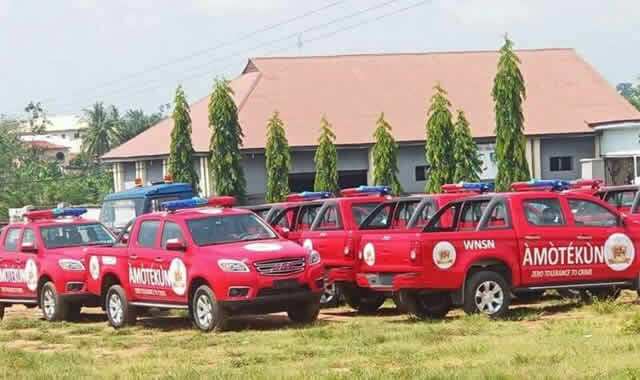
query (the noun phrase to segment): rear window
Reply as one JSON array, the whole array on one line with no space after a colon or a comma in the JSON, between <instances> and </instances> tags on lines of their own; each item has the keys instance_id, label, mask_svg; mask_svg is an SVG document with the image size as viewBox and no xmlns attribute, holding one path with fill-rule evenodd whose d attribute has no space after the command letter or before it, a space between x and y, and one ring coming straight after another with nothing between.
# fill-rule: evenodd
<instances>
[{"instance_id":1,"label":"rear window","mask_svg":"<svg viewBox=\"0 0 640 380\"><path fill-rule=\"evenodd\" d=\"M438 211L430 221L425 228L425 232L446 232L455 231L456 225L456 220L459 216L462 203L450 203Z\"/></svg>"},{"instance_id":2,"label":"rear window","mask_svg":"<svg viewBox=\"0 0 640 380\"><path fill-rule=\"evenodd\" d=\"M323 209L321 214L318 216L318 220L314 222L314 229L321 230L337 230L342 229L342 221L339 214L337 205L333 204L335 205L330 205Z\"/></svg>"},{"instance_id":3,"label":"rear window","mask_svg":"<svg viewBox=\"0 0 640 380\"><path fill-rule=\"evenodd\" d=\"M359 226L369 215L373 210L377 208L380 204L379 202L375 203L368 203L356 204L352 205L352 216L355 224Z\"/></svg>"},{"instance_id":4,"label":"rear window","mask_svg":"<svg viewBox=\"0 0 640 380\"><path fill-rule=\"evenodd\" d=\"M322 205L321 202L320 204L306 205L301 207L297 217L297 222L293 229L301 231L309 230L311 227Z\"/></svg>"},{"instance_id":5,"label":"rear window","mask_svg":"<svg viewBox=\"0 0 640 380\"><path fill-rule=\"evenodd\" d=\"M566 224L566 219L563 213L558 199L532 199L523 201L523 207L526 219L529 224L535 226L561 226Z\"/></svg>"}]
</instances>

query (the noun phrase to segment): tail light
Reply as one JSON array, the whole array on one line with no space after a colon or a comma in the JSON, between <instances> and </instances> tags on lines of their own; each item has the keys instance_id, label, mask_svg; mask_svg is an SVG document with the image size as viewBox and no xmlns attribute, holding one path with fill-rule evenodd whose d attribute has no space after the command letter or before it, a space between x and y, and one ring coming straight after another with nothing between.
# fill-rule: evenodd
<instances>
[{"instance_id":1,"label":"tail light","mask_svg":"<svg viewBox=\"0 0 640 380\"><path fill-rule=\"evenodd\" d=\"M347 237L345 246L343 252L345 257L354 257L354 246L355 246L354 242L354 238L352 232L349 232L348 236Z\"/></svg>"},{"instance_id":2,"label":"tail light","mask_svg":"<svg viewBox=\"0 0 640 380\"><path fill-rule=\"evenodd\" d=\"M414 238L411 242L410 244L409 257L411 263L415 265L422 265L422 247L419 235L417 233Z\"/></svg>"}]
</instances>

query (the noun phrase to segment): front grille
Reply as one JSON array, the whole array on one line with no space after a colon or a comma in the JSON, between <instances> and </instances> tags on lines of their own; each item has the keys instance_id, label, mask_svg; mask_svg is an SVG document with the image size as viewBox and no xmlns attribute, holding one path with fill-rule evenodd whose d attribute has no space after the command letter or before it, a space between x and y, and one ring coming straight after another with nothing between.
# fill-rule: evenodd
<instances>
[{"instance_id":1,"label":"front grille","mask_svg":"<svg viewBox=\"0 0 640 380\"><path fill-rule=\"evenodd\" d=\"M302 272L305 268L305 258L294 258L296 259L287 258L285 259L280 259L264 261L255 262L254 265L258 273L268 276L276 276L287 275Z\"/></svg>"}]
</instances>

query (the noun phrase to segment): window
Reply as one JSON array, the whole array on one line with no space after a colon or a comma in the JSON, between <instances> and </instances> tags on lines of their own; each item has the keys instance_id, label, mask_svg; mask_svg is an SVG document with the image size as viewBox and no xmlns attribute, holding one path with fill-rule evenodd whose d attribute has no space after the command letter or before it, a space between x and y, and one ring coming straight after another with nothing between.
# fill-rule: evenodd
<instances>
[{"instance_id":1,"label":"window","mask_svg":"<svg viewBox=\"0 0 640 380\"><path fill-rule=\"evenodd\" d=\"M146 247L153 247L155 243L159 228L160 222L158 221L145 221L141 223L138 235L137 241L139 246Z\"/></svg>"},{"instance_id":2,"label":"window","mask_svg":"<svg viewBox=\"0 0 640 380\"><path fill-rule=\"evenodd\" d=\"M100 215L100 221L108 227L112 229L121 229L124 227L133 219L138 215L142 214L144 210L144 199L124 199L122 200L115 200L105 201L103 204Z\"/></svg>"},{"instance_id":3,"label":"window","mask_svg":"<svg viewBox=\"0 0 640 380\"><path fill-rule=\"evenodd\" d=\"M56 158L56 160L60 161L64 161L65 157L64 153L62 152L57 152L55 156Z\"/></svg>"},{"instance_id":4,"label":"window","mask_svg":"<svg viewBox=\"0 0 640 380\"><path fill-rule=\"evenodd\" d=\"M602 206L594 202L585 200L571 199L569 201L569 206L573 215L576 226L610 227L618 225L618 217Z\"/></svg>"},{"instance_id":5,"label":"window","mask_svg":"<svg viewBox=\"0 0 640 380\"><path fill-rule=\"evenodd\" d=\"M456 222L462 203L458 202L459 203L451 203L441 209L436 213L428 224L425 228L425 232L447 232L455 230Z\"/></svg>"},{"instance_id":6,"label":"window","mask_svg":"<svg viewBox=\"0 0 640 380\"><path fill-rule=\"evenodd\" d=\"M40 231L45 246L50 249L87 245L109 245L114 244L115 239L111 233L101 224L94 223L90 224L74 224L58 225L46 227L41 227Z\"/></svg>"},{"instance_id":7,"label":"window","mask_svg":"<svg viewBox=\"0 0 640 380\"><path fill-rule=\"evenodd\" d=\"M352 205L352 216L355 224L359 226L374 209L378 207L380 203L376 202L377 203L370 203L356 204Z\"/></svg>"},{"instance_id":8,"label":"window","mask_svg":"<svg viewBox=\"0 0 640 380\"><path fill-rule=\"evenodd\" d=\"M9 251L13 252L17 251L18 242L20 235L20 229L16 228L12 228L7 231L7 232L4 243L4 247L5 251Z\"/></svg>"},{"instance_id":9,"label":"window","mask_svg":"<svg viewBox=\"0 0 640 380\"><path fill-rule=\"evenodd\" d=\"M423 165L421 166L416 166L415 169L415 180L418 181L426 181L427 175L429 169L429 165Z\"/></svg>"},{"instance_id":10,"label":"window","mask_svg":"<svg viewBox=\"0 0 640 380\"><path fill-rule=\"evenodd\" d=\"M61 134L61 138L64 139L66 139L66 134Z\"/></svg>"},{"instance_id":11,"label":"window","mask_svg":"<svg viewBox=\"0 0 640 380\"><path fill-rule=\"evenodd\" d=\"M35 235L32 229L25 229L23 235L21 244L25 244L25 243L29 244L33 244L35 248L36 241L35 243Z\"/></svg>"},{"instance_id":12,"label":"window","mask_svg":"<svg viewBox=\"0 0 640 380\"><path fill-rule=\"evenodd\" d=\"M240 241L247 241L273 239L277 237L267 226L264 221L252 213L243 214L210 216L209 217L187 220L187 226L196 245L202 246L225 243L230 243Z\"/></svg>"},{"instance_id":13,"label":"window","mask_svg":"<svg viewBox=\"0 0 640 380\"><path fill-rule=\"evenodd\" d=\"M80 137L80 133L78 132L74 132L74 139L79 139Z\"/></svg>"},{"instance_id":14,"label":"window","mask_svg":"<svg viewBox=\"0 0 640 380\"><path fill-rule=\"evenodd\" d=\"M497 229L506 228L510 227L507 212L506 204L501 201L494 204L490 212L489 213L483 229Z\"/></svg>"},{"instance_id":15,"label":"window","mask_svg":"<svg viewBox=\"0 0 640 380\"><path fill-rule=\"evenodd\" d=\"M390 215L393 212L395 204L391 203L387 203L380 205L374 210L370 214L360 225L360 229L385 229L389 227Z\"/></svg>"},{"instance_id":16,"label":"window","mask_svg":"<svg viewBox=\"0 0 640 380\"><path fill-rule=\"evenodd\" d=\"M436 204L432 201L428 200L419 205L420 209L414 212L413 218L409 223L411 228L416 227L424 227L429 221L433 216L438 209Z\"/></svg>"},{"instance_id":17,"label":"window","mask_svg":"<svg viewBox=\"0 0 640 380\"><path fill-rule=\"evenodd\" d=\"M392 225L393 228L403 228L408 225L411 218L419 204L418 200L413 201L407 201L399 203L397 206L393 216Z\"/></svg>"},{"instance_id":18,"label":"window","mask_svg":"<svg viewBox=\"0 0 640 380\"><path fill-rule=\"evenodd\" d=\"M629 208L633 205L636 195L636 190L626 190L624 191L619 191L607 193L604 200L608 203L612 205L617 208Z\"/></svg>"},{"instance_id":19,"label":"window","mask_svg":"<svg viewBox=\"0 0 640 380\"><path fill-rule=\"evenodd\" d=\"M296 224L295 229L301 231L309 230L311 227L316 217L319 210L323 203L319 203L305 206L301 206L301 208L298 215Z\"/></svg>"},{"instance_id":20,"label":"window","mask_svg":"<svg viewBox=\"0 0 640 380\"><path fill-rule=\"evenodd\" d=\"M181 229L177 223L171 222L165 222L163 229L163 232L161 241L161 245L164 249L168 240L172 239L176 239L180 241L184 241Z\"/></svg>"},{"instance_id":21,"label":"window","mask_svg":"<svg viewBox=\"0 0 640 380\"><path fill-rule=\"evenodd\" d=\"M565 219L558 199L535 199L531 200L527 200L523 201L523 208L528 224L536 226L560 226L565 225Z\"/></svg>"},{"instance_id":22,"label":"window","mask_svg":"<svg viewBox=\"0 0 640 380\"><path fill-rule=\"evenodd\" d=\"M328 206L321 211L322 213L318 216L319 220L314 221L314 229L321 230L337 230L342 228L342 224L338 213L338 209L337 205L333 204Z\"/></svg>"},{"instance_id":23,"label":"window","mask_svg":"<svg viewBox=\"0 0 640 380\"><path fill-rule=\"evenodd\" d=\"M569 156L564 156L560 157L550 157L550 171L554 172L557 171L569 171L573 170L573 157Z\"/></svg>"},{"instance_id":24,"label":"window","mask_svg":"<svg viewBox=\"0 0 640 380\"><path fill-rule=\"evenodd\" d=\"M483 214L489 204L490 200L486 199L481 201L465 202L462 211L460 219L458 223L458 230L463 231L472 231L476 229L479 224Z\"/></svg>"}]
</instances>

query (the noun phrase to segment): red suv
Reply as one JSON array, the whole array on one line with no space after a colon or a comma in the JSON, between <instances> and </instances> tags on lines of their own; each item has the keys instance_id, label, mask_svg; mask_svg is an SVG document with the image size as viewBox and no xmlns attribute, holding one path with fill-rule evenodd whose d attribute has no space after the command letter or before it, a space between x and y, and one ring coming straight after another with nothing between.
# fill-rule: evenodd
<instances>
[{"instance_id":1,"label":"red suv","mask_svg":"<svg viewBox=\"0 0 640 380\"><path fill-rule=\"evenodd\" d=\"M97 222L81 218L87 209L77 208L32 211L25 213L26 223L13 223L4 228L0 234L1 245L0 250L0 319L4 314L5 307L18 304L34 307L39 306L42 310L44 318L50 321L72 320L78 317L83 306L98 306L97 299L88 294L86 284L85 255L88 246L109 245L114 244L115 238L105 226Z\"/></svg>"},{"instance_id":2,"label":"red suv","mask_svg":"<svg viewBox=\"0 0 640 380\"><path fill-rule=\"evenodd\" d=\"M286 311L294 322L310 323L317 318L323 285L323 266L319 255L281 237L260 218L249 210L232 208L233 197L217 197L210 200L196 198L189 200L165 202L162 206L168 211L143 215L136 219L127 238L110 248L91 249L88 254L90 276L88 280L89 291L100 297L105 306L109 322L113 327L118 328L134 322L138 311L150 308L188 309L195 326L204 331L224 328L229 317L236 314L262 314Z\"/></svg>"},{"instance_id":3,"label":"red suv","mask_svg":"<svg viewBox=\"0 0 640 380\"><path fill-rule=\"evenodd\" d=\"M394 276L412 270L409 253L415 249L416 237L436 211L450 202L493 190L493 185L485 183L462 183L460 184L443 185L443 194L419 195L391 199L378 206L364 221L359 228L360 235L358 250L358 259L355 268L355 282L341 281L340 287L348 304L353 308L362 312L373 312L391 295L397 306L402 307L400 300L392 290ZM362 298L376 301L362 303Z\"/></svg>"},{"instance_id":4,"label":"red suv","mask_svg":"<svg viewBox=\"0 0 640 380\"><path fill-rule=\"evenodd\" d=\"M416 253L409 257L413 271L394 277L393 284L412 314L422 318L443 317L453 305L460 305L468 313L484 313L494 317L502 316L509 308L512 293L561 289L580 290L597 297L616 297L622 288L637 289L639 268L635 253L640 235L640 226L634 218L624 216L609 204L588 194L548 191L550 183L555 190L568 189L568 183L561 181L529 182L532 191L498 194L473 197L451 203L437 212L422 232L418 234Z\"/></svg>"}]
</instances>

